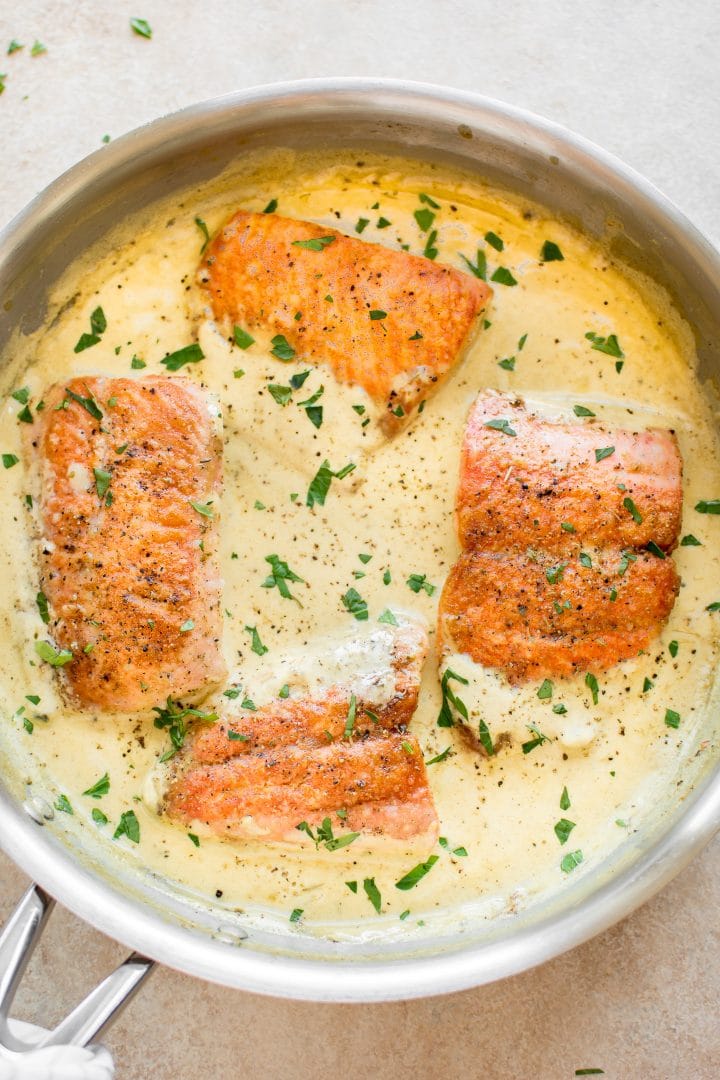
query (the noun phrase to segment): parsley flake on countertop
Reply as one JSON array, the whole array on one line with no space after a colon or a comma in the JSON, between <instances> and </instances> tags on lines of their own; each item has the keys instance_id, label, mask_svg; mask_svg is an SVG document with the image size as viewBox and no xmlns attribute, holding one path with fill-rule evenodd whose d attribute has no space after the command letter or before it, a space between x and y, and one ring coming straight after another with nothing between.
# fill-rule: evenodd
<instances>
[{"instance_id":1,"label":"parsley flake on countertop","mask_svg":"<svg viewBox=\"0 0 720 1080\"><path fill-rule=\"evenodd\" d=\"M136 35L149 39L152 39L152 29L146 19L134 17L130 19L130 24L131 28Z\"/></svg>"}]
</instances>

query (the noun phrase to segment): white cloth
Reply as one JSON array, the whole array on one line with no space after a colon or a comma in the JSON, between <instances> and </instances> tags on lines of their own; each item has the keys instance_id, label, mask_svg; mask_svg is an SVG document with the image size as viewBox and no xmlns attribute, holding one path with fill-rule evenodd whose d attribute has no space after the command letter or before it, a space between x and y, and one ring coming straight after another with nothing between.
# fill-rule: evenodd
<instances>
[{"instance_id":1,"label":"white cloth","mask_svg":"<svg viewBox=\"0 0 720 1080\"><path fill-rule=\"evenodd\" d=\"M52 1046L29 1051L22 1054L13 1054L0 1046L0 1080L112 1080L115 1073L114 1063L108 1050L100 1045L91 1045L87 1047L71 1046ZM36 1043L47 1033L44 1029L20 1021L9 1020L11 1033L26 1043Z\"/></svg>"}]
</instances>

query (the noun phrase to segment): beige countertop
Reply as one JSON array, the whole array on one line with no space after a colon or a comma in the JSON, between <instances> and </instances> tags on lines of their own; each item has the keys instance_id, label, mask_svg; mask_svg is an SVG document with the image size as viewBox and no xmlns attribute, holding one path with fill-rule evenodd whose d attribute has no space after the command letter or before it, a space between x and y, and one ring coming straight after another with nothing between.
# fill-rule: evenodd
<instances>
[{"instance_id":1,"label":"beige countertop","mask_svg":"<svg viewBox=\"0 0 720 1080\"><path fill-rule=\"evenodd\" d=\"M321 75L380 75L436 82L478 91L523 106L565 124L617 153L658 185L716 242L720 239L720 158L717 105L720 95L720 17L710 4L640 0L632 4L522 0L502 5L481 0L270 0L261 5L229 0L144 0L136 5L85 0L30 0L18 5L0 3L0 70L7 76L0 104L3 163L0 173L0 225L58 173L111 137L185 104L258 83ZM717 912L720 890L720 843L716 840L659 896L609 932L540 968L491 986L442 998L372 1006L326 1006L270 1000L205 984L160 968L105 1039L118 1063L119 1080L168 1080L235 1075L261 1080L316 1080L360 1073L381 1080L470 1077L561 1079L587 1067L603 1068L607 1078L709 1080L720 1074L720 935ZM59 908L52 917L17 998L16 1014L50 1026L124 957L127 951ZM7 916L26 884L24 876L0 855L0 922ZM129 17L142 15L154 28L150 42L130 33ZM27 46L10 57L3 54L13 37ZM37 38L48 52L32 57L28 49Z\"/></svg>"}]
</instances>

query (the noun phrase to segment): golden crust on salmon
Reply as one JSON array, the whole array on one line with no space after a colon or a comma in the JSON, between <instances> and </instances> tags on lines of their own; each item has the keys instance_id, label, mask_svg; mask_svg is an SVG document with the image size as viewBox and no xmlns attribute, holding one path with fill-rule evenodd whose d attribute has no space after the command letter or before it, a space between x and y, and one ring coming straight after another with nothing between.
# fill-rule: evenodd
<instances>
[{"instance_id":1,"label":"golden crust on salmon","mask_svg":"<svg viewBox=\"0 0 720 1080\"><path fill-rule=\"evenodd\" d=\"M46 406L29 435L39 467L42 536L40 546L41 589L48 598L50 620L47 628L55 644L74 656L61 670L65 688L79 706L110 711L148 710L163 703L168 696L194 698L222 682L227 673L221 651L221 584L217 550L217 503L223 474L218 420L206 395L188 380L161 376L136 379L87 376L56 385L45 394Z\"/></svg>"},{"instance_id":2,"label":"golden crust on salmon","mask_svg":"<svg viewBox=\"0 0 720 1080\"><path fill-rule=\"evenodd\" d=\"M357 676L348 668L343 679L312 693L275 699L258 709L242 709L239 715L222 717L213 727L199 727L171 765L163 809L171 818L221 835L302 841L297 826L302 820L314 826L341 810L337 823L349 829L399 839L435 839L436 817L420 746L406 729L417 706L421 670L428 646L426 631L415 623L401 623L397 628L385 627L367 635L369 641L381 634L390 641L389 670Z\"/></svg>"},{"instance_id":3,"label":"golden crust on salmon","mask_svg":"<svg viewBox=\"0 0 720 1080\"><path fill-rule=\"evenodd\" d=\"M203 258L200 276L216 320L228 333L236 322L249 329L260 327L285 338L301 361L329 364L339 382L361 386L383 412L383 425L389 433L397 429L411 412L437 388L459 358L492 294L485 282L432 260L347 236L331 228L308 222L239 210L212 240Z\"/></svg>"},{"instance_id":4,"label":"golden crust on salmon","mask_svg":"<svg viewBox=\"0 0 720 1080\"><path fill-rule=\"evenodd\" d=\"M530 560L526 555L476 551L462 554L451 571L442 596L440 622L444 650L469 654L477 663L504 671L511 681L603 670L646 649L672 610L680 583L673 562L644 552L584 552L592 566L583 566L578 551L566 552L562 560L543 551Z\"/></svg>"},{"instance_id":5,"label":"golden crust on salmon","mask_svg":"<svg viewBox=\"0 0 720 1080\"><path fill-rule=\"evenodd\" d=\"M462 553L446 581L439 608L440 651L466 653L475 662L504 672L511 681L604 670L647 649L671 612L680 584L670 553L678 542L682 507L681 461L674 433L660 430L638 431L609 430L598 424L553 424L529 412L521 401L496 394L483 394L471 410L462 451L456 518Z\"/></svg>"},{"instance_id":6,"label":"golden crust on salmon","mask_svg":"<svg viewBox=\"0 0 720 1080\"><path fill-rule=\"evenodd\" d=\"M652 542L667 552L675 547L679 533L682 507L681 461L676 438L671 431L656 429L635 431L609 430L597 423L550 423L529 412L520 401L501 395L482 395L470 411L463 443L457 507L458 537L463 548L503 551L537 546L559 552L575 549L579 542L596 546L643 547ZM504 421L514 436L489 426ZM628 511L628 499L636 506L637 514Z\"/></svg>"}]
</instances>

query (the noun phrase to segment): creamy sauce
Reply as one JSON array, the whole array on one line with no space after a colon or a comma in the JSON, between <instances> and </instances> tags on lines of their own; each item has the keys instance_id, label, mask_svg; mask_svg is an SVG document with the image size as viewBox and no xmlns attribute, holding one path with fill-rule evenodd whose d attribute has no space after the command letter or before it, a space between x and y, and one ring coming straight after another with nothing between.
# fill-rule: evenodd
<instances>
[{"instance_id":1,"label":"creamy sauce","mask_svg":"<svg viewBox=\"0 0 720 1080\"><path fill-rule=\"evenodd\" d=\"M2 535L3 739L18 763L18 774L50 802L65 794L75 814L56 812L56 821L75 834L90 836L194 898L222 896L223 904L285 922L294 907L304 910L298 930L341 937L410 934L455 910L477 918L518 909L566 888L640 829L659 802L672 802L682 767L703 743L718 652L718 619L706 606L720 597L720 520L694 511L697 501L720 496L720 459L711 411L695 378L692 338L659 289L612 262L601 248L540 210L458 176L408 163L366 157L365 164L314 163L283 153L267 159L250 159L232 173L133 222L66 275L55 291L49 325L11 349L7 391L28 385L33 409L47 384L90 371L129 376L133 355L146 362L139 375L164 371L160 358L198 338L207 359L182 371L217 395L224 417L226 486L221 523L226 655L233 683L258 702L288 683L316 685L318 641L365 630L340 600L351 586L367 601L371 627L386 609L411 612L430 628L431 648L414 728L428 760L450 750L428 770L447 846L437 847L438 861L412 892L395 890L394 883L418 862L418 852L401 844L316 852L311 842L295 847L202 838L197 848L185 831L158 817L142 791L168 741L147 716L108 716L78 712L62 703L51 668L36 661L32 639L46 635L35 605L37 574L30 538L36 524L24 498L34 487L21 447L20 403L8 397L2 409L2 449L22 462L0 472L4 506ZM436 726L440 702L436 657L432 653L436 609L443 581L458 553L453 516L461 439L467 410L480 388L519 392L550 417L572 417L572 405L583 404L609 425L676 429L685 464L685 529L703 545L680 547L675 555L683 586L668 625L650 652L600 677L597 705L582 679L557 682L552 700L539 700L536 685L514 687L456 655L449 664L469 685L454 687L468 706L474 726L482 717L495 737L509 731L514 743L488 760L469 748L458 729ZM462 267L483 246L490 269L508 267L519 284L497 283L488 321L463 364L406 430L388 443L378 429L371 404L362 390L337 384L329 370L273 358L265 337L243 352L204 320L194 282L202 238L193 218L200 216L214 232L237 206L260 211L274 197L281 215L316 220L352 233L359 217L370 219L362 239L422 252L427 239L414 218L422 191L435 199L438 260ZM286 561L303 582L293 585L302 607L263 587L271 553ZM352 462L356 470L332 484L324 506L306 506L308 484L325 459L335 472ZM73 349L98 304L108 320L101 343L76 355ZM111 837L122 812L133 808L140 823L140 845ZM284 407L266 389L310 368L310 376ZM618 336L625 362L590 347L590 332ZM322 387L323 426L314 428L301 404ZM362 887L365 878L375 878L385 918L377 918ZM98 801L81 794L107 771L111 790ZM362 650L344 655L353 680L363 680ZM564 261L539 262L545 240L559 244ZM567 843L561 846L553 826L562 817L575 823ZM549 739L523 755L531 723ZM425 575L433 589L413 592L406 583L411 574ZM581 850L583 863L569 873L561 869L562 857ZM255 627L268 651L257 656L247 627ZM504 240L502 253L483 240L489 229ZM668 707L681 715L677 730L664 723ZM100 808L110 822L99 826L90 816ZM559 808L564 787L571 805Z\"/></svg>"}]
</instances>

